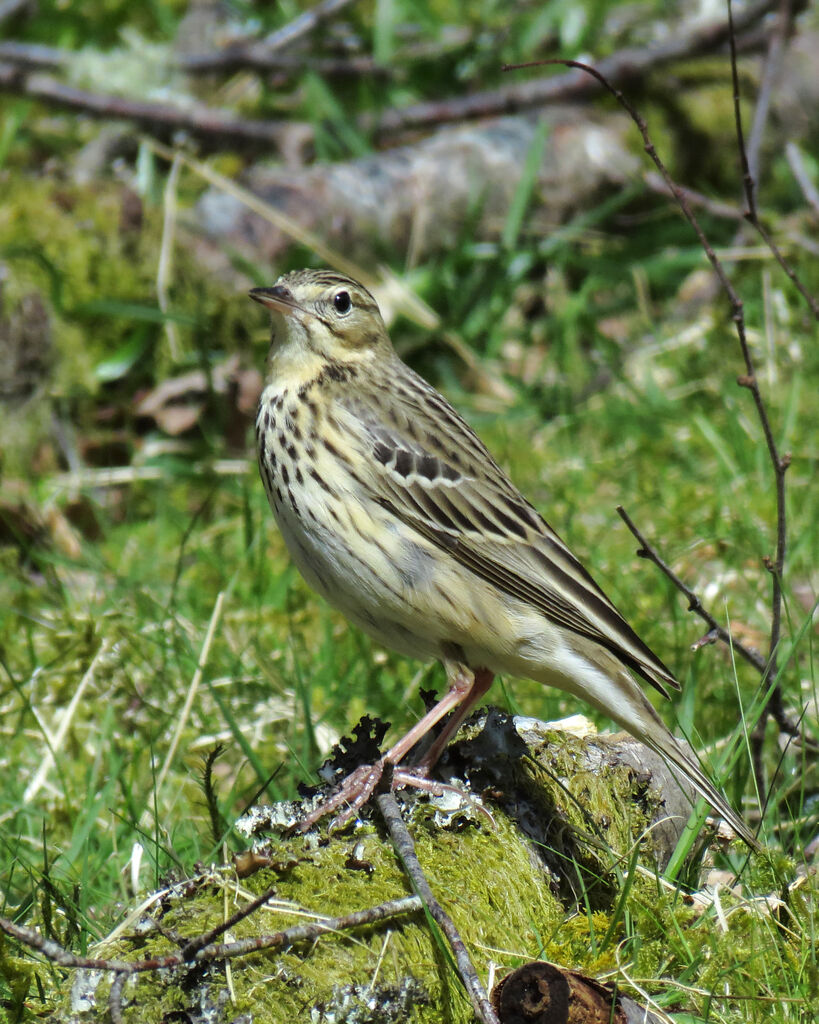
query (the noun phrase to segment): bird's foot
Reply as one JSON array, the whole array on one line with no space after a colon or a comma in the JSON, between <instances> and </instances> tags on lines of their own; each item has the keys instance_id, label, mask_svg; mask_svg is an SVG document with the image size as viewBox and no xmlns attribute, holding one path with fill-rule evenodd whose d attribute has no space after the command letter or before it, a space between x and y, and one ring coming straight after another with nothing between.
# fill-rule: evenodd
<instances>
[{"instance_id":1,"label":"bird's foot","mask_svg":"<svg viewBox=\"0 0 819 1024\"><path fill-rule=\"evenodd\" d=\"M463 798L464 794L461 789L429 778L429 767L422 765L410 768L396 766L384 757L377 762L357 768L346 777L339 787L296 825L296 832L306 832L323 818L343 808L332 820L327 828L331 831L348 823L382 786L391 790L410 786L439 797L446 792L456 793Z\"/></svg>"}]
</instances>

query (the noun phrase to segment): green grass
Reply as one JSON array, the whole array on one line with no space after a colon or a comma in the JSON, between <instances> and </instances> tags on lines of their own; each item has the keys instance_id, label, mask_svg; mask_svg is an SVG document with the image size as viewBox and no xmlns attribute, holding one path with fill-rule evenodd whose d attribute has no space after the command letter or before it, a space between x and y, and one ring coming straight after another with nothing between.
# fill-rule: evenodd
<instances>
[{"instance_id":1,"label":"green grass","mask_svg":"<svg viewBox=\"0 0 819 1024\"><path fill-rule=\"evenodd\" d=\"M181 246L176 260L171 314L160 312L152 290L161 229L161 174L146 191L145 229L137 245L117 231L118 190L111 181L89 192L34 179L45 151L57 161L77 145L28 104L10 103L0 117L0 159L13 200L0 215L0 257L11 271L7 303L36 288L49 298L57 354L47 402L4 409L0 495L0 769L0 913L32 925L78 952L105 935L139 894L243 844L218 821L231 822L252 800L291 797L313 774L332 742L367 712L392 722L394 736L418 717L420 686L443 686L443 673L381 651L310 594L289 563L253 465L251 426L231 451L224 437L235 416L224 397L209 395L208 413L175 453L133 417L133 396L167 376L216 365L230 351L261 367L267 325L232 282L214 281ZM524 178L498 244L474 244L466 226L459 244L414 270L410 280L442 319L434 335L400 320L392 330L397 347L462 410L528 497L574 548L636 628L683 682L683 692L662 711L704 755L735 804L756 807L744 733L759 711L759 676L720 645L689 651L705 628L655 568L635 556L635 543L613 510L622 503L669 563L744 642L767 650L770 581L761 560L775 548L772 474L749 395L735 384L743 365L723 302L684 306L678 293L705 258L674 211L637 189L603 201L546 238L532 237L526 218L532 180ZM658 882L655 893L624 867L619 897L606 923L580 908L582 939L607 952L620 933L645 974L619 977L647 988L679 1022L807 1021L817 1000L815 889L810 879L793 884L816 825L817 763L796 746L783 751L771 726L763 755L770 780L763 832L776 853L746 875L747 895L785 901L773 916L747 916L735 959L726 958L712 913L699 917ZM819 368L819 333L768 254L729 267L746 304L750 337L778 445L794 455L787 478L789 539L780 679L787 702L816 740L817 677L813 626L819 524L815 423ZM378 94L363 84L334 92L316 77L305 77L292 112L317 124L319 150L330 159L368 151L372 143L352 125L337 127L345 111L438 97L469 82L497 83L499 61L520 59L552 32L565 35L566 54L604 46L594 3L572 24L565 4L525 7L506 32L507 6L489 2L471 26L485 35L432 74L413 74ZM109 429L99 411L112 411L135 472L127 483L66 485L55 446L37 447L52 414L82 440ZM63 975L0 942L0 1020L31 1021L56 999ZM589 709L529 682L505 680L489 696L504 707L547 719ZM400 32L416 6L397 2L354 17L379 57L400 52ZM83 37L70 4L32 18L27 38L70 46ZM169 36L177 8L153 3L141 13L136 27L153 39ZM773 214L794 204L791 182L777 162L766 199ZM422 37L461 19L455 4L416 14ZM112 45L127 14L107 3L95 44ZM161 774L198 666L199 685L166 775ZM476 378L456 356L447 334L475 353L486 376ZM209 807L202 783L203 762L221 744L212 772L217 807ZM819 274L796 246L789 253L816 294ZM735 226L704 220L714 244L728 245ZM183 342L178 360L169 355L163 330L171 318ZM189 205L203 184L183 174L182 202ZM748 993L756 984L760 999L718 1000L726 987ZM219 595L223 597L211 644L202 651ZM713 147L731 161L733 145L714 136ZM733 741L740 752L733 763L724 760ZM507 398L486 384L503 380ZM697 886L696 868L680 880Z\"/></svg>"}]
</instances>

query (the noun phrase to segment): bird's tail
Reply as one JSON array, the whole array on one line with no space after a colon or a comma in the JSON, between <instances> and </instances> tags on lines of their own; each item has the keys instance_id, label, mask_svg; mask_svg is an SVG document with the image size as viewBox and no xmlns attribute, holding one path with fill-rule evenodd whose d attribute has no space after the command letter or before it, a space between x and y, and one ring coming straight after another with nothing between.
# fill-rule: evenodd
<instances>
[{"instance_id":1,"label":"bird's tail","mask_svg":"<svg viewBox=\"0 0 819 1024\"><path fill-rule=\"evenodd\" d=\"M700 795L720 814L737 834L754 850L763 849L749 826L715 787L692 757L686 753L671 733L645 696L632 680L632 696L639 692L639 699L630 701L624 715L616 714L615 718L630 732L652 749L686 778ZM608 713L613 714L610 707Z\"/></svg>"},{"instance_id":2,"label":"bird's tail","mask_svg":"<svg viewBox=\"0 0 819 1024\"><path fill-rule=\"evenodd\" d=\"M643 741L687 778L696 790L726 821L735 832L754 850L762 850L761 846L748 825L710 781L696 762L686 754L672 735L669 732L662 742L656 742L652 736L646 735L640 737Z\"/></svg>"},{"instance_id":3,"label":"bird's tail","mask_svg":"<svg viewBox=\"0 0 819 1024\"><path fill-rule=\"evenodd\" d=\"M736 833L755 851L762 847L747 824L718 791L693 758L687 754L671 733L631 673L621 665L615 666L613 656L606 654L605 662L598 651L593 669L589 666L580 679L561 679L564 688L592 704L653 750L687 779L698 793L722 816Z\"/></svg>"}]
</instances>

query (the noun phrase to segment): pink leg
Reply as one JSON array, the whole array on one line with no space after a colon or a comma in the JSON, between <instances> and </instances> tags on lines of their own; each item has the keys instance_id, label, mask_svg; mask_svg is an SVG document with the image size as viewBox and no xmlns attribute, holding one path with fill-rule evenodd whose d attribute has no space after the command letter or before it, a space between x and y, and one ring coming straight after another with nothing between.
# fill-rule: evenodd
<instances>
[{"instance_id":1,"label":"pink leg","mask_svg":"<svg viewBox=\"0 0 819 1024\"><path fill-rule=\"evenodd\" d=\"M479 669L472 673L463 665L446 665L450 683L448 693L378 761L373 765L362 765L346 777L337 791L299 823L299 831L305 831L323 817L346 804L347 809L331 823L331 828L349 820L369 799L381 780L385 764L397 765L414 745L421 739L450 711L454 712L451 720L420 763L417 774L409 770L401 770L396 781L401 785L416 785L420 788L429 789L435 784L425 779L426 772L435 764L449 739L453 736L471 708L490 686L493 676L487 669Z\"/></svg>"},{"instance_id":2,"label":"pink leg","mask_svg":"<svg viewBox=\"0 0 819 1024\"><path fill-rule=\"evenodd\" d=\"M447 745L454 736L462 723L475 705L487 691L493 682L494 676L487 668L475 669L470 687L459 706L440 734L421 760L420 765L428 769L436 764Z\"/></svg>"},{"instance_id":3,"label":"pink leg","mask_svg":"<svg viewBox=\"0 0 819 1024\"><path fill-rule=\"evenodd\" d=\"M421 739L448 713L454 710L453 719L458 719L454 729L448 724L444 731L449 739L465 716L460 712L464 707L468 710L477 699L485 692L494 677L484 669L477 670L474 674L464 666L456 665L451 668L446 665L449 678L449 689L446 695L386 753L385 759L395 764L399 763L412 747ZM480 691L477 697L473 696L479 677L484 673L488 674L488 682ZM430 767L437 761L438 757L429 762L427 754L421 762Z\"/></svg>"}]
</instances>

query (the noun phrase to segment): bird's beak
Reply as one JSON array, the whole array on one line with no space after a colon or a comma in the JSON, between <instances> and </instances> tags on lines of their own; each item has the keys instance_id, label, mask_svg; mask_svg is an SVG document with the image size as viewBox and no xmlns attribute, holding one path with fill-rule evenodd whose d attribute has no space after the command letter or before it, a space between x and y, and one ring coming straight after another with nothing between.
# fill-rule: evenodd
<instances>
[{"instance_id":1,"label":"bird's beak","mask_svg":"<svg viewBox=\"0 0 819 1024\"><path fill-rule=\"evenodd\" d=\"M249 290L249 296L272 311L287 315L291 314L295 311L306 312L297 304L291 291L285 285L277 285L270 287L259 287Z\"/></svg>"}]
</instances>

